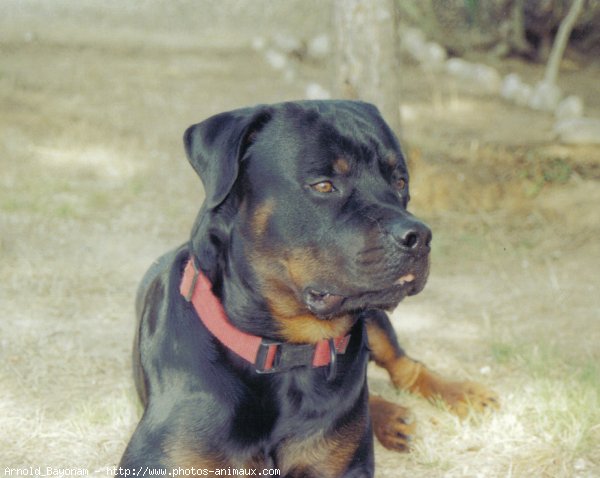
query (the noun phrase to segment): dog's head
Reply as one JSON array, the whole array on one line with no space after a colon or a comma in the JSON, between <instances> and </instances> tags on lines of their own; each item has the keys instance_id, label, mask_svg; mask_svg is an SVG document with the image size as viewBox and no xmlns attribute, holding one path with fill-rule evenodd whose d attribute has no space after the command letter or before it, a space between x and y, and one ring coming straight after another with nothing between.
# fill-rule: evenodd
<instances>
[{"instance_id":1,"label":"dog's head","mask_svg":"<svg viewBox=\"0 0 600 478\"><path fill-rule=\"evenodd\" d=\"M306 101L238 110L217 115L189 128L184 137L188 158L204 183L206 198L192 235L192 245L202 267L217 287L227 278L236 278L240 288L249 289L264 300L265 307L283 323L291 324L294 319L311 317L313 321L330 322L366 308L392 308L406 296L418 293L424 286L428 275L431 232L423 223L406 211L409 198L409 180L405 161L396 139L374 106L365 103L345 101Z\"/></svg>"}]
</instances>

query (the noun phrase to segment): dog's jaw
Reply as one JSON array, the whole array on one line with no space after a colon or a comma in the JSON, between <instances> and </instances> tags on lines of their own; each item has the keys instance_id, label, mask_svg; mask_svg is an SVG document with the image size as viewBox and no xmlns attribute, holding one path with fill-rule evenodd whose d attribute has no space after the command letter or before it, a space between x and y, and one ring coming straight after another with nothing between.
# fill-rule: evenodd
<instances>
[{"instance_id":1,"label":"dog's jaw","mask_svg":"<svg viewBox=\"0 0 600 478\"><path fill-rule=\"evenodd\" d=\"M345 300L344 296L327 292L324 292L309 288L307 288L303 293L303 299L305 304L312 313L318 316L328 316L340 308Z\"/></svg>"}]
</instances>

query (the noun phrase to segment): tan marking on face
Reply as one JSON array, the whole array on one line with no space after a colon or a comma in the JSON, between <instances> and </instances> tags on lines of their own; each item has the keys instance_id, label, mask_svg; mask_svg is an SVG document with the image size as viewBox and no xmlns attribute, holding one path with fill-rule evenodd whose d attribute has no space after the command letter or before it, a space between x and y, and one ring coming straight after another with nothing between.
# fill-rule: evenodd
<instances>
[{"instance_id":1,"label":"tan marking on face","mask_svg":"<svg viewBox=\"0 0 600 478\"><path fill-rule=\"evenodd\" d=\"M279 304L270 302L271 312L278 324L280 332L286 341L291 343L306 344L315 344L324 339L334 338L346 335L350 330L355 320L350 315L346 315L329 319L320 319L310 313L308 313L292 316L283 316L278 313Z\"/></svg>"},{"instance_id":2,"label":"tan marking on face","mask_svg":"<svg viewBox=\"0 0 600 478\"><path fill-rule=\"evenodd\" d=\"M334 171L339 174L346 175L350 172L351 168L350 162L347 158L341 157L339 157L334 161L333 166Z\"/></svg>"},{"instance_id":3,"label":"tan marking on face","mask_svg":"<svg viewBox=\"0 0 600 478\"><path fill-rule=\"evenodd\" d=\"M311 313L303 302L296 296L297 292L281 282L272 281L264 293L270 311L279 328L279 332L284 340L290 343L315 344L321 340L339 337L347 334L354 323L354 319L349 314L329 319L321 319Z\"/></svg>"},{"instance_id":4,"label":"tan marking on face","mask_svg":"<svg viewBox=\"0 0 600 478\"><path fill-rule=\"evenodd\" d=\"M314 278L318 274L322 274L324 269L328 267L318 255L316 251L308 248L296 249L291 251L281 260L287 271L293 283L297 288L302 289L308 285Z\"/></svg>"},{"instance_id":5,"label":"tan marking on face","mask_svg":"<svg viewBox=\"0 0 600 478\"><path fill-rule=\"evenodd\" d=\"M258 207L254 213L252 220L252 229L256 238L258 238L264 235L266 231L269 221L273 214L275 207L275 201L271 199Z\"/></svg>"},{"instance_id":6,"label":"tan marking on face","mask_svg":"<svg viewBox=\"0 0 600 478\"><path fill-rule=\"evenodd\" d=\"M394 168L398 165L399 161L399 159L395 152L391 152L387 154L385 160L386 158L387 163L393 168Z\"/></svg>"},{"instance_id":7,"label":"tan marking on face","mask_svg":"<svg viewBox=\"0 0 600 478\"><path fill-rule=\"evenodd\" d=\"M311 313L301 297L304 290L317 276L326 277L328 271L321 270L329 268L312 249L304 248L283 253L276 251L270 251L267 255L261 252L255 254L252 263L256 272L262 294L266 301L270 311L279 328L279 332L285 340L291 343L315 343L321 340L338 337L347 334L355 321L350 315L337 317L330 319L321 319Z\"/></svg>"}]
</instances>

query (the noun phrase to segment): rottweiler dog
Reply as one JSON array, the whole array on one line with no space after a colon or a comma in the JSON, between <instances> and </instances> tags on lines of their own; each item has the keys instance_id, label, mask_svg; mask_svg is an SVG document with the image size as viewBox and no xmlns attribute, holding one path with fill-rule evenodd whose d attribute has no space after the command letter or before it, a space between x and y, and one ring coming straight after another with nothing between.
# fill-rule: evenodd
<instances>
[{"instance_id":1,"label":"rottweiler dog","mask_svg":"<svg viewBox=\"0 0 600 478\"><path fill-rule=\"evenodd\" d=\"M134 349L135 382L145 411L121 459L121 473L158 469L209 475L218 470L256 471L272 469L287 477L371 477L374 473L373 433L389 449L406 451L414 426L405 408L368 393L366 374L369 359L387 370L394 385L429 398L440 397L457 414L497 407L496 395L476 383L448 381L407 356L399 345L385 310L393 309L404 298L422 291L428 277L431 229L408 212L409 174L398 141L375 107L368 103L334 100L292 102L248 108L219 114L189 128L183 137L188 158L204 184L205 198L187 243L157 260L144 277L135 302L138 320Z\"/></svg>"}]
</instances>

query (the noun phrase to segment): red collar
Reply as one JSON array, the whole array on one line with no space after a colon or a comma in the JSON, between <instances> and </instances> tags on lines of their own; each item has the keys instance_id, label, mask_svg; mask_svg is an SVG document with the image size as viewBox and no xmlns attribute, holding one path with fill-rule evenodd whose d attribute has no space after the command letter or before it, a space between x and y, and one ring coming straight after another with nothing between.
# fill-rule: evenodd
<instances>
[{"instance_id":1,"label":"red collar","mask_svg":"<svg viewBox=\"0 0 600 478\"><path fill-rule=\"evenodd\" d=\"M288 370L295 367L311 365L315 367L329 366L328 380L335 376L336 354L344 354L350 339L350 335L329 339L324 339L314 344L292 344L273 341L262 337L249 334L238 329L229 321L219 300L212 292L212 285L209 280L196 266L192 256L185 267L180 286L180 292L188 302L191 302L199 318L209 331L225 346L247 361L255 366L258 373L270 373Z\"/></svg>"}]
</instances>

